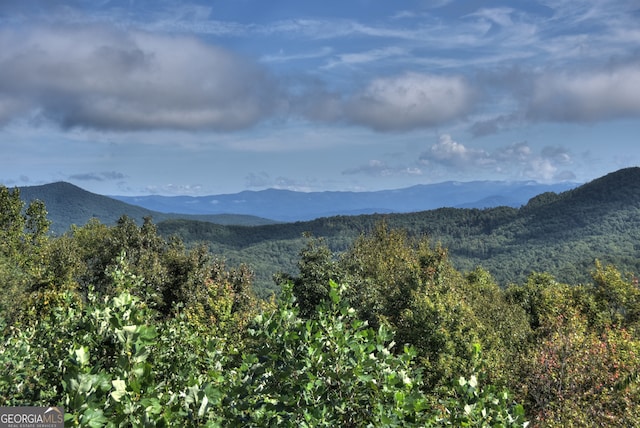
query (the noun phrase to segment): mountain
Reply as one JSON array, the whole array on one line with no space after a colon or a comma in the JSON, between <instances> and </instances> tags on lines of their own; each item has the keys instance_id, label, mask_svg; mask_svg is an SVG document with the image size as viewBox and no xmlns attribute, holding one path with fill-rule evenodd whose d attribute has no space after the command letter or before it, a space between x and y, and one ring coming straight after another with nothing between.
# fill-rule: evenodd
<instances>
[{"instance_id":1,"label":"mountain","mask_svg":"<svg viewBox=\"0 0 640 428\"><path fill-rule=\"evenodd\" d=\"M95 194L69 183L61 182L20 188L21 196L25 203L37 198L45 202L52 223L51 230L57 234L65 233L72 224L84 225L93 217L106 224L113 224L124 214L140 222L146 216L151 216L155 222L178 218L211 222L227 225L262 225L280 222L300 221L339 215L358 215L376 213L411 212L446 206L477 207L489 207L498 205L519 206L535 195L547 191L560 191L575 187L576 183L561 183L553 185L546 185L533 182L512 182L478 181L465 183L455 182L415 186L403 189L372 192L313 192L309 193L270 189L262 191L246 191L235 194L195 197L183 196L169 197L152 195L135 197L115 196L111 197Z\"/></svg>"},{"instance_id":2,"label":"mountain","mask_svg":"<svg viewBox=\"0 0 640 428\"><path fill-rule=\"evenodd\" d=\"M546 192L560 192L576 187L578 183L569 183L543 184L530 181L520 181L514 182L492 181L455 182L451 181L437 184L419 185L402 189L367 192L297 192L285 190L271 189L259 191L245 191L234 194L213 195L196 197L186 196L112 196L117 200L165 213L206 214L218 214L229 213L259 216L285 222L311 220L316 218L340 215L352 215L382 213L403 213L427 210L444 207L484 208L502 205L516 207L523 205L533 196Z\"/></svg>"},{"instance_id":3,"label":"mountain","mask_svg":"<svg viewBox=\"0 0 640 428\"><path fill-rule=\"evenodd\" d=\"M153 218L154 222L177 218L215 222L219 224L233 224L256 225L269 224L273 221L252 216L242 215L197 215L169 214L153 211L139 206L133 205L108 197L92 193L66 182L57 182L44 185L23 187L19 188L21 199L27 203L35 199L39 199L45 203L48 213L48 217L52 222L50 229L56 234L62 234L73 224L81 226L87 223L91 218L96 218L106 225L115 224L122 215L126 215L140 222L144 217L149 216Z\"/></svg>"},{"instance_id":4,"label":"mountain","mask_svg":"<svg viewBox=\"0 0 640 428\"><path fill-rule=\"evenodd\" d=\"M501 285L524 281L531 272L549 272L561 281L573 284L590 281L588 274L593 268L596 259L617 265L623 272L640 272L640 168L627 168L562 193L544 192L532 198L521 208L503 206L484 209L472 208L442 208L411 213L324 217L309 221L251 227L210 225L206 223L175 220L158 223L158 230L165 235L177 234L187 242L208 241L211 251L224 257L231 264L248 263L256 273L256 285L265 296L275 288L271 278L275 272L296 273L297 254L305 245L304 232L322 238L334 252L343 251L361 234L371 230L377 222L384 220L389 227L403 229L413 236L427 236L432 244L441 243L449 252L452 261L459 270L468 271L480 265L487 269Z\"/></svg>"}]
</instances>

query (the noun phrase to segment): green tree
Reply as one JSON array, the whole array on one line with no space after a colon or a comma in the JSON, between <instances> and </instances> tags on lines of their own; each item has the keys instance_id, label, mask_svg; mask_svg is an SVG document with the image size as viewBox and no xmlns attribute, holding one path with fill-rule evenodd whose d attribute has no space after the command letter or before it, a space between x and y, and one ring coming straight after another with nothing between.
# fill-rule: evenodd
<instances>
[{"instance_id":1,"label":"green tree","mask_svg":"<svg viewBox=\"0 0 640 428\"><path fill-rule=\"evenodd\" d=\"M466 281L464 287L464 297L472 309L473 313L477 320L477 328L479 340L483 347L483 360L488 378L492 382L504 384L511 386L519 382L517 370L517 364L514 364L528 348L528 341L531 336L532 332L526 312L520 305L507 300L504 290L497 285L489 273L483 269L479 267L466 274Z\"/></svg>"},{"instance_id":2,"label":"green tree","mask_svg":"<svg viewBox=\"0 0 640 428\"><path fill-rule=\"evenodd\" d=\"M357 317L357 312L345 297L349 294L348 288L330 281L328 298L319 305L313 318L301 318L292 290L292 284L285 284L277 308L258 317L251 331L257 347L243 357L243 363L237 373L242 380L227 407L234 425L253 426L342 426L346 427L385 426L430 426L434 427L457 426L490 426L521 427L525 425L522 407L514 405L507 392L479 382L477 373L472 370L468 380L457 377L448 384L451 391L438 398L424 394L420 366L415 359L416 354L412 347L406 346L399 352L394 352L393 336L384 323L376 330Z\"/></svg>"},{"instance_id":3,"label":"green tree","mask_svg":"<svg viewBox=\"0 0 640 428\"><path fill-rule=\"evenodd\" d=\"M415 346L420 360L426 369L425 374L426 384L431 388L451 378L454 374L466 371L471 365L473 343L478 341L477 320L464 295L464 277L454 269L448 259L446 250L440 246L431 247L427 239L412 239L404 231L389 229L385 223L378 223L369 236L361 236L343 256L340 263L345 274L344 281L350 284L350 300L361 316L374 327L386 324L396 331L396 341L401 344L407 343Z\"/></svg>"},{"instance_id":4,"label":"green tree","mask_svg":"<svg viewBox=\"0 0 640 428\"><path fill-rule=\"evenodd\" d=\"M305 234L306 244L299 254L297 265L299 274L295 276L280 273L276 275L275 280L280 286L284 286L289 282L293 282L293 290L301 315L305 317L313 316L318 305L327 300L329 295L329 281L340 281L339 267L331 251L323 239L315 239L309 234Z\"/></svg>"},{"instance_id":5,"label":"green tree","mask_svg":"<svg viewBox=\"0 0 640 428\"><path fill-rule=\"evenodd\" d=\"M573 313L579 309L578 300L575 299L575 291L572 286L558 282L552 275L544 273L532 273L524 285L512 285L506 289L505 296L508 302L520 306L526 314L533 336L529 337L531 341L548 334L549 330L559 315Z\"/></svg>"},{"instance_id":6,"label":"green tree","mask_svg":"<svg viewBox=\"0 0 640 428\"><path fill-rule=\"evenodd\" d=\"M592 275L594 283L594 297L597 303L600 314L600 322L606 325L614 325L632 328L637 331L640 326L640 290L637 279L629 274L630 278L626 278L612 265L603 266L599 261L596 261L595 269Z\"/></svg>"},{"instance_id":7,"label":"green tree","mask_svg":"<svg viewBox=\"0 0 640 428\"><path fill-rule=\"evenodd\" d=\"M10 190L4 186L0 186L0 272L3 283L2 292L0 298L0 313L9 322L13 322L21 313L25 306L28 295L36 286L44 281L48 239L48 228L50 223L47 219L47 214L44 204L39 200L32 201L25 209L25 203L21 200L19 189Z\"/></svg>"}]
</instances>

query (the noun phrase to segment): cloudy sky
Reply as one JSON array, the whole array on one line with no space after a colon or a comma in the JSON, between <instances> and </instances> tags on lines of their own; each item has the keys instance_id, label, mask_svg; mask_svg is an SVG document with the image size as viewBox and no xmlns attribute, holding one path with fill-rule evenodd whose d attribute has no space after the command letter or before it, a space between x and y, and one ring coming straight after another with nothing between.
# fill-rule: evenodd
<instances>
[{"instance_id":1,"label":"cloudy sky","mask_svg":"<svg viewBox=\"0 0 640 428\"><path fill-rule=\"evenodd\" d=\"M273 187L302 191L387 189L452 180L521 180L585 182L620 168L640 165L640 3L636 0L387 1L377 0L217 0L201 1L153 0L0 1L0 183L15 187L64 180L101 194L218 194Z\"/></svg>"}]
</instances>

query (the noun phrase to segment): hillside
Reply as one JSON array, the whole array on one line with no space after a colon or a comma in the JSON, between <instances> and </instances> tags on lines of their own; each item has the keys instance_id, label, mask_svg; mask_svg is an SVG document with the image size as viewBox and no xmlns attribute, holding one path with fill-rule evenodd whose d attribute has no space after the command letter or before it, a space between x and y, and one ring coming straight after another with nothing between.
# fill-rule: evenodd
<instances>
[{"instance_id":1,"label":"hillside","mask_svg":"<svg viewBox=\"0 0 640 428\"><path fill-rule=\"evenodd\" d=\"M134 206L99 195L91 193L71 184L64 182L57 182L44 185L23 187L19 188L21 199L27 203L36 199L44 202L48 212L48 218L52 221L51 230L57 234L62 233L68 229L71 224L84 225L93 217L97 218L105 224L114 224L121 215L125 214L135 219L142 218L153 214L150 210Z\"/></svg>"},{"instance_id":2,"label":"hillside","mask_svg":"<svg viewBox=\"0 0 640 428\"><path fill-rule=\"evenodd\" d=\"M640 272L640 168L629 168L615 172L574 189L557 194L547 192L533 198L523 208L499 207L487 209L448 208L403 214L344 216L322 218L311 221L251 227L211 225L206 223L175 220L162 222L157 226L164 235L177 234L187 242L206 241L213 252L223 255L230 263L249 263L257 273L259 288L274 290L270 276L277 271L295 272L296 253L304 247L303 233L308 232L314 236L324 238L331 249L337 252L344 250L358 235L371 229L375 223L384 220L390 227L406 229L409 234L418 236L427 235L434 244L439 242L448 249L454 264L462 270L470 270L479 264L489 270L501 284L523 281L532 271L548 271L560 280L573 283L589 281L588 272L593 268L595 259L618 265L624 271Z\"/></svg>"},{"instance_id":3,"label":"hillside","mask_svg":"<svg viewBox=\"0 0 640 428\"><path fill-rule=\"evenodd\" d=\"M41 200L45 203L51 222L51 231L56 234L61 234L67 231L72 224L79 225L84 225L92 218L96 218L106 225L114 224L122 215L126 215L139 222L146 216L152 217L155 222L176 218L214 222L221 224L234 224L259 225L273 223L273 221L252 216L244 215L190 215L161 213L119 201L112 198L92 193L66 182L57 182L44 185L23 187L19 188L21 199L27 203L35 199Z\"/></svg>"}]
</instances>

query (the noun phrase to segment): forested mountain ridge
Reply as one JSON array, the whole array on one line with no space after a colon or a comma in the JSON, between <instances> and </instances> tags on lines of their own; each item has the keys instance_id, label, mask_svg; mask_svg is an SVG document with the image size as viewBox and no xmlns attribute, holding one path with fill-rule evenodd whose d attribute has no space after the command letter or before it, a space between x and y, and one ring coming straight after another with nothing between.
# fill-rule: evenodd
<instances>
[{"instance_id":1,"label":"forested mountain ridge","mask_svg":"<svg viewBox=\"0 0 640 428\"><path fill-rule=\"evenodd\" d=\"M561 280L586 281L596 259L615 264L625 271L640 272L640 178L640 168L628 168L607 175L574 189L558 194L547 192L533 198L523 208L500 207L485 209L444 208L414 213L327 217L311 221L251 227L213 225L209 223L174 220L158 223L159 231L166 235L177 234L187 242L206 242L214 253L222 254L230 263L248 262L256 271L258 287L272 288L270 276L277 271L292 272L296 270L294 259L305 244L304 233L323 238L334 252L342 251L359 235L372 229L375 224L383 220L392 228L404 229L412 236L428 236L433 244L440 243L447 248L455 265L462 270L470 270L480 265L490 271L502 285L522 281L532 272L550 272Z\"/></svg>"},{"instance_id":2,"label":"forested mountain ridge","mask_svg":"<svg viewBox=\"0 0 640 428\"><path fill-rule=\"evenodd\" d=\"M520 280L532 271L550 271L561 279L588 280L584 273L590 271L596 258L609 263L614 263L624 270L636 273L640 271L638 238L640 238L640 168L627 168L607 175L574 189L558 194L545 193L537 196L519 210L514 218L495 227L481 235L483 247L479 253L465 253L469 246L459 241L455 243L456 249L451 251L465 259L463 265L469 268L472 262L481 264L495 273L508 270L511 274L503 277L503 281Z\"/></svg>"},{"instance_id":3,"label":"forested mountain ridge","mask_svg":"<svg viewBox=\"0 0 640 428\"><path fill-rule=\"evenodd\" d=\"M58 234L64 233L71 224L82 225L94 216L105 224L114 224L121 215L126 214L140 224L143 217L150 216L165 236L176 234L187 243L206 242L211 251L222 256L231 264L247 263L256 271L256 286L263 296L278 290L271 278L275 272L295 272L297 254L305 245L304 233L324 238L333 251L340 252L349 246L357 236L372 229L376 223L384 219L390 227L404 229L413 236L428 236L433 244L440 243L447 248L455 265L461 270L470 270L479 264L489 270L502 285L523 280L531 271L547 271L563 279L586 281L595 259L613 263L626 271L639 272L640 236L640 168L628 168L607 175L578 187L561 193L545 192L533 197L522 208L500 207L483 209L471 208L446 208L401 214L381 214L325 217L310 221L276 224L268 224L269 220L238 216L206 216L172 215L152 211L88 192L68 183L59 183L21 188L21 197L25 202L38 198L45 202L52 225L51 230Z\"/></svg>"},{"instance_id":4,"label":"forested mountain ridge","mask_svg":"<svg viewBox=\"0 0 640 428\"><path fill-rule=\"evenodd\" d=\"M47 207L49 219L52 223L50 229L54 233L61 234L67 231L72 224L80 226L86 224L91 218L95 218L106 224L114 224L122 215L126 215L140 223L144 217L152 217L156 222L176 217L212 221L221 224L248 224L255 225L273 223L273 221L257 217L242 215L194 215L161 213L141 207L116 200L112 198L92 193L67 182L57 182L49 184L36 186L19 187L21 199L27 203L36 199L43 201Z\"/></svg>"}]
</instances>

